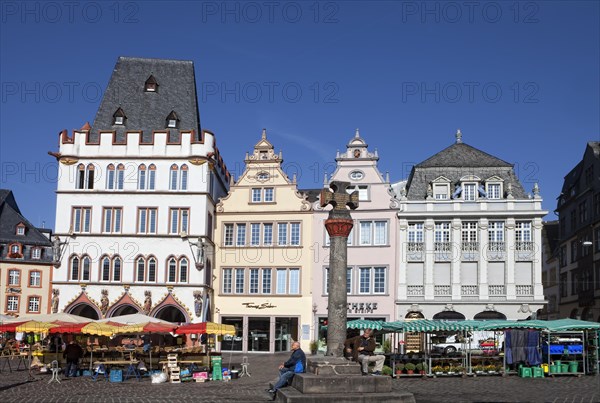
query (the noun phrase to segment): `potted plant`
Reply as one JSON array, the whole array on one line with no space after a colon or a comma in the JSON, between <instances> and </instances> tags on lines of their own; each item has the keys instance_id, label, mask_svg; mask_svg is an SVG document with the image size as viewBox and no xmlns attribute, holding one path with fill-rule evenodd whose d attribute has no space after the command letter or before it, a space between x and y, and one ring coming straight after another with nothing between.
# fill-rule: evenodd
<instances>
[{"instance_id":1,"label":"potted plant","mask_svg":"<svg viewBox=\"0 0 600 403\"><path fill-rule=\"evenodd\" d=\"M382 369L382 375L392 376L392 368L388 366L384 365Z\"/></svg>"},{"instance_id":2,"label":"potted plant","mask_svg":"<svg viewBox=\"0 0 600 403\"><path fill-rule=\"evenodd\" d=\"M312 355L316 355L318 350L318 341L314 340L312 340L309 344L309 348Z\"/></svg>"},{"instance_id":3,"label":"potted plant","mask_svg":"<svg viewBox=\"0 0 600 403\"><path fill-rule=\"evenodd\" d=\"M411 363L407 363L405 366L406 370L407 370L407 374L412 375L410 374L414 374L414 371L416 367L415 364Z\"/></svg>"},{"instance_id":4,"label":"potted plant","mask_svg":"<svg viewBox=\"0 0 600 403\"><path fill-rule=\"evenodd\" d=\"M427 371L427 365L425 362L421 362L416 365L416 369L421 375L425 375Z\"/></svg>"},{"instance_id":5,"label":"potted plant","mask_svg":"<svg viewBox=\"0 0 600 403\"><path fill-rule=\"evenodd\" d=\"M496 366L492 364L490 364L485 366L485 369L487 373L494 374L496 373Z\"/></svg>"},{"instance_id":6,"label":"potted plant","mask_svg":"<svg viewBox=\"0 0 600 403\"><path fill-rule=\"evenodd\" d=\"M460 374L458 375L463 375L465 372L465 367L461 365L457 365L459 366L454 367L455 373Z\"/></svg>"},{"instance_id":7,"label":"potted plant","mask_svg":"<svg viewBox=\"0 0 600 403\"><path fill-rule=\"evenodd\" d=\"M454 368L451 363L447 368L446 367L444 372L445 372L449 375L453 375L455 372Z\"/></svg>"},{"instance_id":8,"label":"potted plant","mask_svg":"<svg viewBox=\"0 0 600 403\"><path fill-rule=\"evenodd\" d=\"M443 368L439 365L437 365L432 367L432 372L437 375L441 375L443 372Z\"/></svg>"},{"instance_id":9,"label":"potted plant","mask_svg":"<svg viewBox=\"0 0 600 403\"><path fill-rule=\"evenodd\" d=\"M387 339L383 342L383 346L382 346L384 353L390 353L391 351L391 341L390 339Z\"/></svg>"},{"instance_id":10,"label":"potted plant","mask_svg":"<svg viewBox=\"0 0 600 403\"><path fill-rule=\"evenodd\" d=\"M402 363L397 363L395 366L395 373L398 375L402 374L405 368L405 365Z\"/></svg>"},{"instance_id":11,"label":"potted plant","mask_svg":"<svg viewBox=\"0 0 600 403\"><path fill-rule=\"evenodd\" d=\"M483 374L485 369L484 370L484 366L480 364L479 364L472 367L473 372L475 372L477 374Z\"/></svg>"}]
</instances>

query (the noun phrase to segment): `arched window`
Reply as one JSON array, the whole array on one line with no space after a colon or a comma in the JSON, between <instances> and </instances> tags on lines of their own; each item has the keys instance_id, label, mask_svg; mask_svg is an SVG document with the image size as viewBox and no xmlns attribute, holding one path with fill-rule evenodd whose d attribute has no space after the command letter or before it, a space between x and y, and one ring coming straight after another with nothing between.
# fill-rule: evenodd
<instances>
[{"instance_id":1,"label":"arched window","mask_svg":"<svg viewBox=\"0 0 600 403\"><path fill-rule=\"evenodd\" d=\"M114 189L115 181L115 167L113 164L109 164L107 168L107 170L106 189Z\"/></svg>"},{"instance_id":2,"label":"arched window","mask_svg":"<svg viewBox=\"0 0 600 403\"><path fill-rule=\"evenodd\" d=\"M84 189L85 183L85 167L82 163L77 166L77 168L76 189Z\"/></svg>"},{"instance_id":3,"label":"arched window","mask_svg":"<svg viewBox=\"0 0 600 403\"><path fill-rule=\"evenodd\" d=\"M87 189L93 189L94 187L94 173L95 169L93 164L88 164L87 169Z\"/></svg>"},{"instance_id":4,"label":"arched window","mask_svg":"<svg viewBox=\"0 0 600 403\"><path fill-rule=\"evenodd\" d=\"M175 259L176 258L170 258L167 265L168 269L167 278L167 282L176 282L177 278L177 263Z\"/></svg>"},{"instance_id":5,"label":"arched window","mask_svg":"<svg viewBox=\"0 0 600 403\"><path fill-rule=\"evenodd\" d=\"M122 281L121 280L121 272L122 262L121 258L117 256L113 258L113 281L118 282Z\"/></svg>"},{"instance_id":6,"label":"arched window","mask_svg":"<svg viewBox=\"0 0 600 403\"><path fill-rule=\"evenodd\" d=\"M125 168L123 164L118 164L117 169L116 188L117 189L122 190L124 186L124 178Z\"/></svg>"},{"instance_id":7,"label":"arched window","mask_svg":"<svg viewBox=\"0 0 600 403\"><path fill-rule=\"evenodd\" d=\"M151 257L148 261L148 282L155 282L156 280L156 275L157 269L156 264L157 266L157 260L153 257Z\"/></svg>"},{"instance_id":8,"label":"arched window","mask_svg":"<svg viewBox=\"0 0 600 403\"><path fill-rule=\"evenodd\" d=\"M81 280L84 281L89 281L90 279L90 265L91 261L89 257L85 255L82 259L82 267Z\"/></svg>"},{"instance_id":9,"label":"arched window","mask_svg":"<svg viewBox=\"0 0 600 403\"><path fill-rule=\"evenodd\" d=\"M141 282L145 281L145 260L141 257L139 257L136 261L136 272L137 270L136 277L136 281Z\"/></svg>"},{"instance_id":10,"label":"arched window","mask_svg":"<svg viewBox=\"0 0 600 403\"><path fill-rule=\"evenodd\" d=\"M79 280L79 265L80 261L79 257L75 256L72 256L70 264L71 268L70 273L71 271L71 280Z\"/></svg>"},{"instance_id":11,"label":"arched window","mask_svg":"<svg viewBox=\"0 0 600 403\"><path fill-rule=\"evenodd\" d=\"M178 166L175 164L173 164L170 169L169 189L172 190L177 190L177 186L178 180L177 181L178 173Z\"/></svg>"},{"instance_id":12,"label":"arched window","mask_svg":"<svg viewBox=\"0 0 600 403\"><path fill-rule=\"evenodd\" d=\"M141 190L145 190L146 188L146 166L142 163L138 168L138 189Z\"/></svg>"},{"instance_id":13,"label":"arched window","mask_svg":"<svg viewBox=\"0 0 600 403\"><path fill-rule=\"evenodd\" d=\"M148 168L148 187L147 185L148 190L154 190L155 188L156 174L156 166L152 163Z\"/></svg>"},{"instance_id":14,"label":"arched window","mask_svg":"<svg viewBox=\"0 0 600 403\"><path fill-rule=\"evenodd\" d=\"M180 261L179 274L179 281L185 284L188 280L188 261L186 258L182 258Z\"/></svg>"},{"instance_id":15,"label":"arched window","mask_svg":"<svg viewBox=\"0 0 600 403\"><path fill-rule=\"evenodd\" d=\"M185 164L181 166L180 171L181 180L180 185L180 190L187 190L188 184L188 168Z\"/></svg>"},{"instance_id":16,"label":"arched window","mask_svg":"<svg viewBox=\"0 0 600 403\"><path fill-rule=\"evenodd\" d=\"M101 259L101 281L109 281L110 279L110 259L106 256Z\"/></svg>"}]
</instances>

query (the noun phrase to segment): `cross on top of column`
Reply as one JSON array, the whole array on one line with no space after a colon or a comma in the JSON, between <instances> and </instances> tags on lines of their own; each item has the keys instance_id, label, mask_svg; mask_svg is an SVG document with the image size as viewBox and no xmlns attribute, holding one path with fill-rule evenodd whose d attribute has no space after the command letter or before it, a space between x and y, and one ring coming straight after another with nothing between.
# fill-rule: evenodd
<instances>
[{"instance_id":1,"label":"cross on top of column","mask_svg":"<svg viewBox=\"0 0 600 403\"><path fill-rule=\"evenodd\" d=\"M350 194L347 193L347 189L350 185L350 182L338 181L332 181L329 186L333 191L326 189L322 189L320 199L321 207L325 207L328 205L332 205L334 210L347 210L346 205L352 210L357 209L359 204L359 196L357 191L355 191Z\"/></svg>"}]
</instances>

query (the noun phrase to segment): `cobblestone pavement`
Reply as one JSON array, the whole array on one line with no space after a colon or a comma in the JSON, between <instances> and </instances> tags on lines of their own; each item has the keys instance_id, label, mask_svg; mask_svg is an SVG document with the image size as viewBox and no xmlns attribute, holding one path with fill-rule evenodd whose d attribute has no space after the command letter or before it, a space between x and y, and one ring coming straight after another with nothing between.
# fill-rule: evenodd
<instances>
[{"instance_id":1,"label":"cobblestone pavement","mask_svg":"<svg viewBox=\"0 0 600 403\"><path fill-rule=\"evenodd\" d=\"M60 384L54 382L49 384L50 375L34 373L36 381L27 382L28 375L27 371L0 372L0 402L122 402L186 402L190 401L213 402L260 402L269 401L269 396L265 391L269 382L277 378L277 366L290 356L288 352L276 354L248 354L251 376L227 382L187 383L177 384L152 384L149 378L145 378L140 382L131 379L121 383L112 383L101 381L94 382L88 377L62 379ZM427 379L415 378L393 379L394 389L412 392L419 403L426 402L600 402L600 377L564 377L537 379L510 377L491 376L472 378L434 378ZM223 357L223 366L240 368L243 355L225 353Z\"/></svg>"}]
</instances>

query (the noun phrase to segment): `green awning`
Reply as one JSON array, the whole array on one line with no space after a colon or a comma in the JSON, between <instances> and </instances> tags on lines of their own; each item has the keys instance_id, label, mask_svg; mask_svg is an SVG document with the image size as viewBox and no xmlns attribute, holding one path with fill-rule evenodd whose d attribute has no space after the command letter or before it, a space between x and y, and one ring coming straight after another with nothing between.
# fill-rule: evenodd
<instances>
[{"instance_id":1,"label":"green awning","mask_svg":"<svg viewBox=\"0 0 600 403\"><path fill-rule=\"evenodd\" d=\"M547 321L548 330L553 331L559 331L592 330L600 330L600 323L596 322L587 321L572 319L560 319L554 320Z\"/></svg>"},{"instance_id":2,"label":"green awning","mask_svg":"<svg viewBox=\"0 0 600 403\"><path fill-rule=\"evenodd\" d=\"M347 324L347 328L352 329L368 329L381 330L382 328L382 322L380 321L375 321L359 319L355 319L357 320L348 321Z\"/></svg>"}]
</instances>

